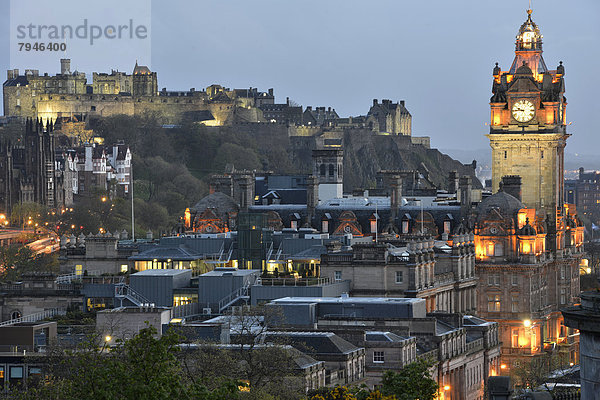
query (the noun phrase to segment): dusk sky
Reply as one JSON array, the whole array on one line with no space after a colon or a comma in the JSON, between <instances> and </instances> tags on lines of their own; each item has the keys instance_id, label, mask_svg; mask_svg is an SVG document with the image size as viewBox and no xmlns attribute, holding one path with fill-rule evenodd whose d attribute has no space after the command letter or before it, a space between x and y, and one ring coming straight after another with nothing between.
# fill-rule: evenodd
<instances>
[{"instance_id":1,"label":"dusk sky","mask_svg":"<svg viewBox=\"0 0 600 400\"><path fill-rule=\"evenodd\" d=\"M381 99L404 100L413 117L413 136L431 136L432 147L444 149L490 149L486 137L493 68L495 61L506 71L513 60L515 34L526 18L527 0L487 1L476 0L386 1L263 0L259 1L238 0L218 1L177 0L165 1L154 0L152 4L152 58L146 61L132 49L130 56L116 59L107 51L104 64L86 71L91 82L91 71L110 72L111 68L131 72L136 59L158 72L159 86L174 90L200 89L215 83L232 88L258 87L261 91L274 87L277 102L284 102L287 96L303 106L333 106L341 116L366 114L373 98ZM533 0L533 17L544 37L544 59L551 70L563 60L566 70L567 120L572 123L567 149L568 153L596 154L600 143L595 117L600 114L599 78L594 76L600 61L600 3L596 0ZM9 69L9 10L8 1L3 0L0 9L0 70ZM71 55L73 68L85 64ZM15 68L36 68L46 72L35 65L11 65ZM57 64L49 74L60 72Z\"/></svg>"}]
</instances>

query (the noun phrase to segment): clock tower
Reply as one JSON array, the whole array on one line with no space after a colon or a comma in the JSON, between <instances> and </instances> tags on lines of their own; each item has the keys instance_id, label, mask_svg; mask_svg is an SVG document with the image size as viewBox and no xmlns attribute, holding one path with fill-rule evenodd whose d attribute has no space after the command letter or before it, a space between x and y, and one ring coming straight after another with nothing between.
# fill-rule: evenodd
<instances>
[{"instance_id":1,"label":"clock tower","mask_svg":"<svg viewBox=\"0 0 600 400\"><path fill-rule=\"evenodd\" d=\"M522 201L527 207L542 211L545 215L549 236L556 232L558 220L563 213L564 150L567 138L565 120L566 104L564 80L565 69L561 62L554 71L548 69L542 56L542 36L538 27L532 20L532 11L527 9L527 19L521 26L516 37L515 57L509 70L502 71L497 62L493 72L492 96L490 100L491 113L489 138L492 151L492 183L494 192L498 191L503 176L516 175L522 177ZM555 248L555 243L550 243L551 248Z\"/></svg>"}]
</instances>

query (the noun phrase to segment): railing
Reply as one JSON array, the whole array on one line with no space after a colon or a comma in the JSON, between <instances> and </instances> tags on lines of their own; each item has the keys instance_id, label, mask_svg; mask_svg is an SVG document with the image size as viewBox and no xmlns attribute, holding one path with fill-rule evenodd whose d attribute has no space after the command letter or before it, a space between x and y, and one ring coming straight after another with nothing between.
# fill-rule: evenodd
<instances>
[{"instance_id":1,"label":"railing","mask_svg":"<svg viewBox=\"0 0 600 400\"><path fill-rule=\"evenodd\" d=\"M247 298L250 286L251 285L246 285L237 289L219 301L218 305L220 313L238 300L243 298Z\"/></svg>"},{"instance_id":2,"label":"railing","mask_svg":"<svg viewBox=\"0 0 600 400\"><path fill-rule=\"evenodd\" d=\"M115 287L115 298L119 298L122 304L122 299L125 298L132 302L135 305L139 307L145 304L151 304L150 300L149 300L142 295L138 293L134 290L128 285L124 284L117 284Z\"/></svg>"},{"instance_id":3,"label":"railing","mask_svg":"<svg viewBox=\"0 0 600 400\"><path fill-rule=\"evenodd\" d=\"M73 281L76 280L80 281L82 276L82 274L78 274L74 272L74 273L60 275L56 277L55 282L58 284L69 284Z\"/></svg>"},{"instance_id":4,"label":"railing","mask_svg":"<svg viewBox=\"0 0 600 400\"><path fill-rule=\"evenodd\" d=\"M317 286L330 284L330 279L326 277L321 278L258 278L255 285L270 286Z\"/></svg>"},{"instance_id":5,"label":"railing","mask_svg":"<svg viewBox=\"0 0 600 400\"><path fill-rule=\"evenodd\" d=\"M172 308L172 318L185 317L200 314L200 303L189 303L178 306Z\"/></svg>"},{"instance_id":6,"label":"railing","mask_svg":"<svg viewBox=\"0 0 600 400\"><path fill-rule=\"evenodd\" d=\"M67 310L60 308L54 308L52 309L44 310L44 311L5 321L0 323L0 326L7 326L19 323L30 322L36 322L57 315L65 315Z\"/></svg>"}]
</instances>

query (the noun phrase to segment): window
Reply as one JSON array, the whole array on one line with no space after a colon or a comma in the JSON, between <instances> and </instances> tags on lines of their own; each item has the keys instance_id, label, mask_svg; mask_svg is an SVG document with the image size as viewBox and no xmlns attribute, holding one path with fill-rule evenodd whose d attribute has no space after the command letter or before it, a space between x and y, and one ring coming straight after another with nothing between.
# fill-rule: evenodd
<instances>
[{"instance_id":1,"label":"window","mask_svg":"<svg viewBox=\"0 0 600 400\"><path fill-rule=\"evenodd\" d=\"M371 233L376 233L377 231L377 227L378 223L377 218L376 216L375 219L371 220L370 223L370 227Z\"/></svg>"},{"instance_id":2,"label":"window","mask_svg":"<svg viewBox=\"0 0 600 400\"><path fill-rule=\"evenodd\" d=\"M511 280L511 282L513 286L517 286L519 282L519 278L518 275L514 274L513 273Z\"/></svg>"},{"instance_id":3,"label":"window","mask_svg":"<svg viewBox=\"0 0 600 400\"><path fill-rule=\"evenodd\" d=\"M121 271L122 273L126 273L128 270L128 266L127 264L123 264L122 266L121 264Z\"/></svg>"},{"instance_id":4,"label":"window","mask_svg":"<svg viewBox=\"0 0 600 400\"><path fill-rule=\"evenodd\" d=\"M566 292L565 288L561 288L560 291L560 304L565 304L566 302Z\"/></svg>"},{"instance_id":5,"label":"window","mask_svg":"<svg viewBox=\"0 0 600 400\"><path fill-rule=\"evenodd\" d=\"M76 276L80 276L83 275L83 266L81 265L76 265L75 268L75 272Z\"/></svg>"},{"instance_id":6,"label":"window","mask_svg":"<svg viewBox=\"0 0 600 400\"><path fill-rule=\"evenodd\" d=\"M495 247L493 242L489 242L486 246L486 256L494 256L494 251Z\"/></svg>"},{"instance_id":7,"label":"window","mask_svg":"<svg viewBox=\"0 0 600 400\"><path fill-rule=\"evenodd\" d=\"M488 311L491 312L499 312L500 308L501 298L499 294L495 294L497 295L488 295Z\"/></svg>"},{"instance_id":8,"label":"window","mask_svg":"<svg viewBox=\"0 0 600 400\"><path fill-rule=\"evenodd\" d=\"M326 168L325 164L321 164L320 167L320 176L325 176L326 174Z\"/></svg>"},{"instance_id":9,"label":"window","mask_svg":"<svg viewBox=\"0 0 600 400\"><path fill-rule=\"evenodd\" d=\"M519 312L519 296L517 295L513 295L511 299L511 311L514 312Z\"/></svg>"},{"instance_id":10,"label":"window","mask_svg":"<svg viewBox=\"0 0 600 400\"><path fill-rule=\"evenodd\" d=\"M328 220L323 220L322 223L322 232L326 233L327 232L329 231L328 222Z\"/></svg>"},{"instance_id":11,"label":"window","mask_svg":"<svg viewBox=\"0 0 600 400\"><path fill-rule=\"evenodd\" d=\"M451 229L451 222L449 221L444 221L443 230L444 228L444 233L445 233L449 234Z\"/></svg>"},{"instance_id":12,"label":"window","mask_svg":"<svg viewBox=\"0 0 600 400\"><path fill-rule=\"evenodd\" d=\"M488 285L493 286L499 286L500 284L500 276L496 274L492 274L488 275Z\"/></svg>"},{"instance_id":13,"label":"window","mask_svg":"<svg viewBox=\"0 0 600 400\"><path fill-rule=\"evenodd\" d=\"M519 330L517 329L512 329L511 342L511 347L516 348L520 347L519 346L518 341L519 343Z\"/></svg>"},{"instance_id":14,"label":"window","mask_svg":"<svg viewBox=\"0 0 600 400\"><path fill-rule=\"evenodd\" d=\"M373 354L373 362L376 363L384 363L385 361L384 352L382 351L374 351Z\"/></svg>"},{"instance_id":15,"label":"window","mask_svg":"<svg viewBox=\"0 0 600 400\"><path fill-rule=\"evenodd\" d=\"M342 271L335 271L334 274L334 280L337 281L341 281L342 279Z\"/></svg>"},{"instance_id":16,"label":"window","mask_svg":"<svg viewBox=\"0 0 600 400\"><path fill-rule=\"evenodd\" d=\"M504 154L504 159L507 159L507 152L505 149Z\"/></svg>"},{"instance_id":17,"label":"window","mask_svg":"<svg viewBox=\"0 0 600 400\"><path fill-rule=\"evenodd\" d=\"M409 227L409 221L407 220L403 221L402 222L402 233L408 233Z\"/></svg>"},{"instance_id":18,"label":"window","mask_svg":"<svg viewBox=\"0 0 600 400\"><path fill-rule=\"evenodd\" d=\"M395 280L396 284L399 284L403 283L403 271L396 271L395 274Z\"/></svg>"},{"instance_id":19,"label":"window","mask_svg":"<svg viewBox=\"0 0 600 400\"><path fill-rule=\"evenodd\" d=\"M544 151L541 151L541 159L545 158L544 157Z\"/></svg>"},{"instance_id":20,"label":"window","mask_svg":"<svg viewBox=\"0 0 600 400\"><path fill-rule=\"evenodd\" d=\"M329 164L329 176L333 176L334 174L334 166L333 164Z\"/></svg>"}]
</instances>

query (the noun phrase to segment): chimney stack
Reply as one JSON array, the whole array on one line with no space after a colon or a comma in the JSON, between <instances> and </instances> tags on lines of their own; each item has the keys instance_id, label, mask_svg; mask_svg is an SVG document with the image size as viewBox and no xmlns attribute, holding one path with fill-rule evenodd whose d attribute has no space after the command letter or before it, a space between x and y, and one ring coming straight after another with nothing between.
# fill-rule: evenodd
<instances>
[{"instance_id":1,"label":"chimney stack","mask_svg":"<svg viewBox=\"0 0 600 400\"><path fill-rule=\"evenodd\" d=\"M458 192L459 184L458 186L459 182L458 174L456 170L454 170L449 172L448 179L448 193L454 194Z\"/></svg>"},{"instance_id":2,"label":"chimney stack","mask_svg":"<svg viewBox=\"0 0 600 400\"><path fill-rule=\"evenodd\" d=\"M521 177L517 175L508 175L502 177L503 191L511 195L516 198L520 201L522 200L521 189Z\"/></svg>"},{"instance_id":3,"label":"chimney stack","mask_svg":"<svg viewBox=\"0 0 600 400\"><path fill-rule=\"evenodd\" d=\"M378 104L378 100L377 99L373 99L373 106L377 105Z\"/></svg>"},{"instance_id":4,"label":"chimney stack","mask_svg":"<svg viewBox=\"0 0 600 400\"><path fill-rule=\"evenodd\" d=\"M470 210L472 201L472 197L471 193L472 189L472 181L470 176L466 175L460 178L459 181L460 198L462 214L465 215L468 210Z\"/></svg>"}]
</instances>

